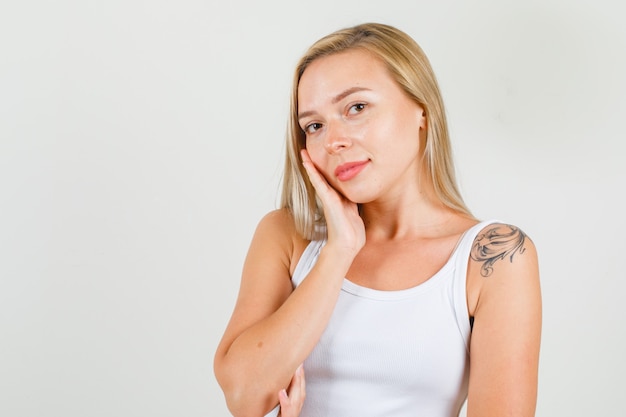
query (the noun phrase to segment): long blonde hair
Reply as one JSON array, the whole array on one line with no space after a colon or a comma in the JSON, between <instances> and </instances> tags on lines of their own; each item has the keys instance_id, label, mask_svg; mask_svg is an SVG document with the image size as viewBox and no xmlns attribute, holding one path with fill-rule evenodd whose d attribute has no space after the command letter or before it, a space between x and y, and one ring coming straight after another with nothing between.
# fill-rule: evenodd
<instances>
[{"instance_id":1,"label":"long blonde hair","mask_svg":"<svg viewBox=\"0 0 626 417\"><path fill-rule=\"evenodd\" d=\"M302 75L310 63L319 58L351 49L359 48L368 51L385 63L391 75L405 93L425 110L427 124L427 134L424 156L426 167L434 188L435 196L446 206L456 211L472 217L461 196L457 186L444 107L437 81L428 59L418 44L407 34L391 26L377 23L367 23L339 30L317 41L298 62L293 80L290 109L286 139L286 155L282 190L281 207L289 209L293 215L297 231L307 239L319 238L325 222L321 205L301 163L300 150L305 148L305 136L298 122L298 86Z\"/></svg>"}]
</instances>

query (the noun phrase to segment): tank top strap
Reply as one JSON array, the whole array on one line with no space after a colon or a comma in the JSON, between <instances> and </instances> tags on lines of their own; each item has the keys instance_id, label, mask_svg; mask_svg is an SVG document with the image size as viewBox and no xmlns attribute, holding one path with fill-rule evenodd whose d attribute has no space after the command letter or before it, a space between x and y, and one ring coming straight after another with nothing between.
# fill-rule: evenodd
<instances>
[{"instance_id":1,"label":"tank top strap","mask_svg":"<svg viewBox=\"0 0 626 417\"><path fill-rule=\"evenodd\" d=\"M297 264L291 279L294 288L301 284L301 283L308 274L316 262L321 250L327 241L325 240L314 240L309 243L302 254Z\"/></svg>"},{"instance_id":2,"label":"tank top strap","mask_svg":"<svg viewBox=\"0 0 626 417\"><path fill-rule=\"evenodd\" d=\"M470 254L474 241L480 231L489 225L500 221L493 219L491 220L483 221L473 226L465 232L457 244L454 254L454 270L452 288L453 303L459 330L465 343L466 349L469 353L469 345L471 332L470 319L468 312L467 295L467 273Z\"/></svg>"}]
</instances>

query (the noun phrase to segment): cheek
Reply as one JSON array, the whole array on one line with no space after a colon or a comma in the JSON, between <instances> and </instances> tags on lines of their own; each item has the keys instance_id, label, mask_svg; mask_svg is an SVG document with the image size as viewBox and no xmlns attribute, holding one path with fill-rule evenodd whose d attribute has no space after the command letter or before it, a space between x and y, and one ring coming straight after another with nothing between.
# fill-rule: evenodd
<instances>
[{"instance_id":1,"label":"cheek","mask_svg":"<svg viewBox=\"0 0 626 417\"><path fill-rule=\"evenodd\" d=\"M307 141L306 148L310 158L318 172L323 175L326 180L330 184L334 186L333 181L332 168L329 161L328 153L322 144L318 141Z\"/></svg>"},{"instance_id":2,"label":"cheek","mask_svg":"<svg viewBox=\"0 0 626 417\"><path fill-rule=\"evenodd\" d=\"M320 141L312 140L307 140L305 146L306 144L306 149L310 157L313 162L318 168L323 165L326 153Z\"/></svg>"}]
</instances>

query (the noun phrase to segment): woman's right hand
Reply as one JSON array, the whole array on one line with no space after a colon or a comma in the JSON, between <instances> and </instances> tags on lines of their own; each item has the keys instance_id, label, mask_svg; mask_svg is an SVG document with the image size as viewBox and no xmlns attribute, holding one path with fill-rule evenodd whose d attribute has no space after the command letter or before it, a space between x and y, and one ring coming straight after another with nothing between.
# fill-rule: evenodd
<instances>
[{"instance_id":1,"label":"woman's right hand","mask_svg":"<svg viewBox=\"0 0 626 417\"><path fill-rule=\"evenodd\" d=\"M341 250L348 250L354 257L359 252L365 243L365 229L363 221L359 214L358 208L357 204L347 199L333 188L316 168L309 155L306 149L302 149L301 154L304 166L307 172L309 179L322 203L327 226L328 240L327 246L333 246Z\"/></svg>"},{"instance_id":2,"label":"woman's right hand","mask_svg":"<svg viewBox=\"0 0 626 417\"><path fill-rule=\"evenodd\" d=\"M298 417L303 406L306 394L305 389L305 382L303 365L300 365L297 369L290 384L288 392L284 389L279 392L280 412L278 417Z\"/></svg>"}]
</instances>

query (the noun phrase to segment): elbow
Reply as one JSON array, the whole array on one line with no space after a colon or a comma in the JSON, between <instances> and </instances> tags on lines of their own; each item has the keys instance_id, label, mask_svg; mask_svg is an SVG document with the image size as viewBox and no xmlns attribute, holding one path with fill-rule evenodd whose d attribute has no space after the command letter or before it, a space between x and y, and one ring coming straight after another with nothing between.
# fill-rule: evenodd
<instances>
[{"instance_id":1,"label":"elbow","mask_svg":"<svg viewBox=\"0 0 626 417\"><path fill-rule=\"evenodd\" d=\"M225 392L226 403L229 410L234 417L263 417L272 410L275 406L268 401L264 401L259 398L253 398L247 390L235 390L228 393Z\"/></svg>"},{"instance_id":2,"label":"elbow","mask_svg":"<svg viewBox=\"0 0 626 417\"><path fill-rule=\"evenodd\" d=\"M220 366L216 363L214 367L215 376L224 394L227 406L229 410L234 417L263 417L273 409L278 403L278 389L275 394L268 389L263 389L263 384L244 372L239 372L234 369L227 369L225 365Z\"/></svg>"}]
</instances>

